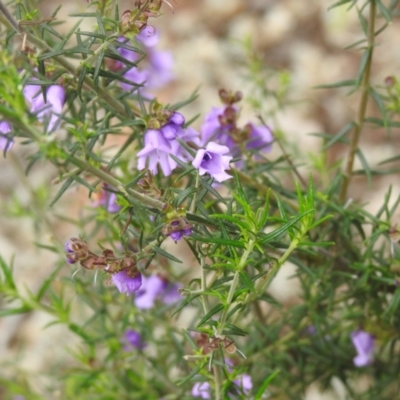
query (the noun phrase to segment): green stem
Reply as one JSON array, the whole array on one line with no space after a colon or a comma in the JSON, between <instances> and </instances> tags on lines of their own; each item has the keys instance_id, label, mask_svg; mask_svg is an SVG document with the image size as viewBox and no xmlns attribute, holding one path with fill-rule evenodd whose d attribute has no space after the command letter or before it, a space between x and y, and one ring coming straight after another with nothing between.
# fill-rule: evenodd
<instances>
[{"instance_id":1,"label":"green stem","mask_svg":"<svg viewBox=\"0 0 400 400\"><path fill-rule=\"evenodd\" d=\"M200 264L201 270L201 290L203 294L207 289L206 275L206 271L204 267L204 257L201 257L201 266ZM206 316L209 310L209 304L208 297L205 293L201 296L203 308L205 314Z\"/></svg>"},{"instance_id":2,"label":"green stem","mask_svg":"<svg viewBox=\"0 0 400 400\"><path fill-rule=\"evenodd\" d=\"M197 171L196 176L195 186L196 192L195 190L194 195L190 205L190 213L194 213L195 212L197 199L199 185L200 183L200 177Z\"/></svg>"},{"instance_id":3,"label":"green stem","mask_svg":"<svg viewBox=\"0 0 400 400\"><path fill-rule=\"evenodd\" d=\"M220 365L216 364L214 366L214 372L215 392L215 398L216 400L220 400L221 398L222 377L222 368Z\"/></svg>"},{"instance_id":4,"label":"green stem","mask_svg":"<svg viewBox=\"0 0 400 400\"><path fill-rule=\"evenodd\" d=\"M369 85L372 60L374 46L375 32L376 4L374 0L370 0L368 31L368 42L367 51L369 52L361 86L361 98L359 106L357 118L351 139L348 158L343 178L339 200L342 204L346 200L347 192L352 175L355 156L357 149L363 126L369 97Z\"/></svg>"},{"instance_id":5,"label":"green stem","mask_svg":"<svg viewBox=\"0 0 400 400\"><path fill-rule=\"evenodd\" d=\"M232 281L226 302L226 305L222 313L217 333L221 336L225 325L227 316L232 302L235 291L239 282L240 271L246 266L247 260L251 253L255 243L253 239L248 241L246 249L243 253L238 265Z\"/></svg>"},{"instance_id":6,"label":"green stem","mask_svg":"<svg viewBox=\"0 0 400 400\"><path fill-rule=\"evenodd\" d=\"M277 260L275 264L270 271L258 280L255 286L255 293L249 293L246 297L242 303L245 305L250 303L263 293L269 286L279 270L279 269L298 245L301 239L296 238L292 241L289 247L281 257ZM239 316L238 312L232 322L235 323ZM300 238L304 237L301 233Z\"/></svg>"},{"instance_id":7,"label":"green stem","mask_svg":"<svg viewBox=\"0 0 400 400\"><path fill-rule=\"evenodd\" d=\"M71 155L69 158L69 160L80 168L86 171L99 178L110 185L127 197L130 196L129 195L147 206L161 209L164 207L164 203L158 200L149 197L145 195L130 188L126 189L122 183L109 174L94 166L87 161Z\"/></svg>"}]
</instances>

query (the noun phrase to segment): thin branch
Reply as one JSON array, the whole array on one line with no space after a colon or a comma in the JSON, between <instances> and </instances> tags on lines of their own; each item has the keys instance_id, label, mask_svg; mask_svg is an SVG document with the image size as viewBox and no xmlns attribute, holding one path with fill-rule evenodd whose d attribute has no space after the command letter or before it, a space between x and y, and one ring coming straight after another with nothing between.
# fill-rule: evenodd
<instances>
[{"instance_id":1,"label":"thin branch","mask_svg":"<svg viewBox=\"0 0 400 400\"><path fill-rule=\"evenodd\" d=\"M373 52L374 47L375 31L376 7L375 0L370 0L368 30L368 45L367 50L369 53L362 81L361 88L362 92L359 107L357 119L351 139L351 141L347 163L345 170L339 198L340 203L345 202L349 185L352 175L355 156L357 149L364 122L369 95L369 86Z\"/></svg>"}]
</instances>

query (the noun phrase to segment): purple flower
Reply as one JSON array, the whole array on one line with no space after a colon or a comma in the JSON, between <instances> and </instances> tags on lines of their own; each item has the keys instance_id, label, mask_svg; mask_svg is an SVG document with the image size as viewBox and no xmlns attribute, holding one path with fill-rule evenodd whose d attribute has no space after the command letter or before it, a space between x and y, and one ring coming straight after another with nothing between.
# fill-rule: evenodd
<instances>
[{"instance_id":1,"label":"purple flower","mask_svg":"<svg viewBox=\"0 0 400 400\"><path fill-rule=\"evenodd\" d=\"M355 366L359 367L363 367L368 365L372 363L373 359L374 343L374 339L372 335L362 330L357 330L359 331L354 331L350 333L351 340L358 354L353 360Z\"/></svg>"},{"instance_id":2,"label":"purple flower","mask_svg":"<svg viewBox=\"0 0 400 400\"><path fill-rule=\"evenodd\" d=\"M128 351L132 350L132 348L140 350L147 346L143 339L141 335L136 331L131 329L127 329L124 334L123 339L122 337L121 341L124 346L124 351Z\"/></svg>"},{"instance_id":3,"label":"purple flower","mask_svg":"<svg viewBox=\"0 0 400 400\"><path fill-rule=\"evenodd\" d=\"M193 160L191 156L186 150L176 139L178 138L183 141L188 142L199 143L198 132L191 128L183 129L184 118L180 113L174 112L166 123L159 129L150 129L145 133L144 140L144 148L137 153L138 160L137 167L140 171L146 167L155 175L158 171L157 164L159 164L163 172L164 176L169 176L173 169L177 168L177 162L170 157L171 154L184 161L188 161Z\"/></svg>"},{"instance_id":4,"label":"purple flower","mask_svg":"<svg viewBox=\"0 0 400 400\"><path fill-rule=\"evenodd\" d=\"M162 279L156 275L151 275L151 276L143 278L143 284L141 288L137 291L134 302L137 308L142 309L149 309L153 307L155 303L156 299L160 299L164 304L169 305L173 304L180 300L180 295L178 291L178 286L168 282Z\"/></svg>"},{"instance_id":5,"label":"purple flower","mask_svg":"<svg viewBox=\"0 0 400 400\"><path fill-rule=\"evenodd\" d=\"M93 197L95 201L91 202L93 207L105 206L108 212L111 213L116 213L120 211L122 207L117 204L117 197L115 193L111 192L108 191L109 185L105 184L98 192L93 193L92 199Z\"/></svg>"},{"instance_id":6,"label":"purple flower","mask_svg":"<svg viewBox=\"0 0 400 400\"><path fill-rule=\"evenodd\" d=\"M138 42L142 44L146 47L154 47L158 42L159 38L158 34L156 30L153 26L147 25L146 26L135 38Z\"/></svg>"},{"instance_id":7,"label":"purple flower","mask_svg":"<svg viewBox=\"0 0 400 400\"><path fill-rule=\"evenodd\" d=\"M173 113L169 118L168 122L164 125L160 129L165 139L170 140L176 139L183 129L182 128L185 122L185 119L183 115L177 112L173 112Z\"/></svg>"},{"instance_id":8,"label":"purple flower","mask_svg":"<svg viewBox=\"0 0 400 400\"><path fill-rule=\"evenodd\" d=\"M225 170L230 168L229 163L232 158L233 157L224 155L228 153L229 151L228 147L220 145L214 142L208 142L206 149L199 149L192 164L195 168L199 170L199 174L203 176L206 172L218 182L221 182L232 177L226 173Z\"/></svg>"},{"instance_id":9,"label":"purple flower","mask_svg":"<svg viewBox=\"0 0 400 400\"><path fill-rule=\"evenodd\" d=\"M149 74L147 82L147 86L152 89L157 89L163 87L173 79L174 75L172 71L174 62L172 54L168 51L148 50L149 60Z\"/></svg>"},{"instance_id":10,"label":"purple flower","mask_svg":"<svg viewBox=\"0 0 400 400\"><path fill-rule=\"evenodd\" d=\"M200 397L204 399L210 399L211 397L210 391L211 387L209 383L207 382L196 382L193 387L191 393L193 397Z\"/></svg>"},{"instance_id":11,"label":"purple flower","mask_svg":"<svg viewBox=\"0 0 400 400\"><path fill-rule=\"evenodd\" d=\"M234 380L235 385L240 387L242 392L246 395L249 393L253 386L251 377L250 376L246 374L241 374L243 375L239 375L238 378Z\"/></svg>"},{"instance_id":12,"label":"purple flower","mask_svg":"<svg viewBox=\"0 0 400 400\"><path fill-rule=\"evenodd\" d=\"M171 229L175 229L170 232L169 235L175 242L179 241L184 235L189 237L192 233L192 229L191 225L185 224L187 225L183 225L181 220L176 220L171 222L170 227L171 225Z\"/></svg>"},{"instance_id":13,"label":"purple flower","mask_svg":"<svg viewBox=\"0 0 400 400\"><path fill-rule=\"evenodd\" d=\"M125 271L120 271L112 276L112 280L115 285L120 292L129 295L136 291L141 287L142 283L142 274L138 273L132 277Z\"/></svg>"},{"instance_id":14,"label":"purple flower","mask_svg":"<svg viewBox=\"0 0 400 400\"><path fill-rule=\"evenodd\" d=\"M201 127L201 131L202 143L204 145L211 141L215 141L230 148L236 147L236 145L231 137L230 138L229 132L233 125L229 124L221 125L221 118L224 114L227 107L212 107L211 111L205 116L205 120Z\"/></svg>"},{"instance_id":15,"label":"purple flower","mask_svg":"<svg viewBox=\"0 0 400 400\"><path fill-rule=\"evenodd\" d=\"M148 97L153 97L146 91L149 89L156 89L163 86L171 80L173 76L171 71L173 66L173 59L171 53L164 51L158 51L153 48L158 41L158 36L154 28L150 26L146 26L136 38L139 43L143 45L144 49L148 54L148 62L145 68L139 68L135 66L128 69L123 75L124 78L136 84L142 84L143 86L137 90ZM122 57L133 63L139 60L141 56L134 51L125 48L119 47L118 50ZM121 87L127 91L131 91L134 87L126 82L121 82ZM115 69L120 69L125 67L124 62L117 62L113 65ZM127 42L126 38L122 36L117 40L120 42Z\"/></svg>"},{"instance_id":16,"label":"purple flower","mask_svg":"<svg viewBox=\"0 0 400 400\"><path fill-rule=\"evenodd\" d=\"M6 121L1 121L0 124L0 148L3 152L7 152L8 151L12 148L14 141L12 138L7 135L12 129L10 124Z\"/></svg>"},{"instance_id":17,"label":"purple flower","mask_svg":"<svg viewBox=\"0 0 400 400\"><path fill-rule=\"evenodd\" d=\"M179 292L180 285L168 282L166 286L162 295L162 302L167 305L171 305L176 303L180 301L182 298L180 291Z\"/></svg>"},{"instance_id":18,"label":"purple flower","mask_svg":"<svg viewBox=\"0 0 400 400\"><path fill-rule=\"evenodd\" d=\"M159 163L164 175L165 176L169 176L174 168L177 166L176 162L168 156L173 153L172 152L171 146L160 130L151 129L146 132L144 139L144 148L137 153L138 160L137 167L140 170L144 169L148 162L148 168L154 175L158 174L157 165Z\"/></svg>"},{"instance_id":19,"label":"purple flower","mask_svg":"<svg viewBox=\"0 0 400 400\"><path fill-rule=\"evenodd\" d=\"M23 90L24 97L31 105L30 111L35 114L40 122L48 121L47 131L51 132L58 129L61 121L60 115L65 101L65 91L63 87L59 85L51 85L46 90L46 103L45 103L41 87L37 85L26 85Z\"/></svg>"},{"instance_id":20,"label":"purple flower","mask_svg":"<svg viewBox=\"0 0 400 400\"><path fill-rule=\"evenodd\" d=\"M246 148L261 151L267 153L271 151L272 147L273 138L271 130L265 126L256 126L252 123L248 123L246 128L250 130L250 136L249 141L246 145Z\"/></svg>"}]
</instances>

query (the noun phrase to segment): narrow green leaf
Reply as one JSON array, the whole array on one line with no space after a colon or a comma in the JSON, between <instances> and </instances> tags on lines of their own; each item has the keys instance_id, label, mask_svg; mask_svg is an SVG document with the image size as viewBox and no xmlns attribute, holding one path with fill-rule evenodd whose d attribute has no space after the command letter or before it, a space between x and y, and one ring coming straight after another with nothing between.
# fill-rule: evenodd
<instances>
[{"instance_id":1,"label":"narrow green leaf","mask_svg":"<svg viewBox=\"0 0 400 400\"><path fill-rule=\"evenodd\" d=\"M221 238L207 237L209 238L194 236L192 235L187 238L189 239L202 242L205 243L213 243L228 246L243 248L245 248L245 246L243 242L229 239Z\"/></svg>"},{"instance_id":2,"label":"narrow green leaf","mask_svg":"<svg viewBox=\"0 0 400 400\"><path fill-rule=\"evenodd\" d=\"M14 289L16 288L12 274L12 265L8 266L4 259L3 259L0 254L0 267L3 272L5 280L6 285L10 288Z\"/></svg>"},{"instance_id":3,"label":"narrow green leaf","mask_svg":"<svg viewBox=\"0 0 400 400\"><path fill-rule=\"evenodd\" d=\"M264 393L267 388L278 374L280 373L280 370L276 370L268 377L265 380L255 395L254 400L261 400Z\"/></svg>"},{"instance_id":4,"label":"narrow green leaf","mask_svg":"<svg viewBox=\"0 0 400 400\"><path fill-rule=\"evenodd\" d=\"M257 225L258 230L264 229L263 228L268 218L269 208L269 203L270 189L268 189L266 196L264 205L260 216L258 222L258 227Z\"/></svg>"},{"instance_id":5,"label":"narrow green leaf","mask_svg":"<svg viewBox=\"0 0 400 400\"><path fill-rule=\"evenodd\" d=\"M375 0L375 2L378 8L381 13L381 14L385 19L387 22L391 22L391 14L390 12L384 5L381 1L382 0Z\"/></svg>"},{"instance_id":6,"label":"narrow green leaf","mask_svg":"<svg viewBox=\"0 0 400 400\"><path fill-rule=\"evenodd\" d=\"M242 271L240 271L239 274L241 282L242 282L249 291L255 293L256 291L253 284L252 280L249 277L246 272Z\"/></svg>"},{"instance_id":7,"label":"narrow green leaf","mask_svg":"<svg viewBox=\"0 0 400 400\"><path fill-rule=\"evenodd\" d=\"M91 337L87 335L83 328L74 323L69 323L68 326L70 330L79 336L87 342L91 342L92 341Z\"/></svg>"},{"instance_id":8,"label":"narrow green leaf","mask_svg":"<svg viewBox=\"0 0 400 400\"><path fill-rule=\"evenodd\" d=\"M360 161L362 165L363 169L364 172L367 177L368 184L371 186L372 184L372 179L371 170L367 161L362 152L359 148L357 148L356 153L356 154Z\"/></svg>"},{"instance_id":9,"label":"narrow green leaf","mask_svg":"<svg viewBox=\"0 0 400 400\"><path fill-rule=\"evenodd\" d=\"M4 309L0 310L0 318L10 316L26 313L32 311L32 309L28 306L26 305L21 307L12 309Z\"/></svg>"},{"instance_id":10,"label":"narrow green leaf","mask_svg":"<svg viewBox=\"0 0 400 400\"><path fill-rule=\"evenodd\" d=\"M247 336L248 334L249 333L245 331L234 325L230 324L226 324L226 329L223 330L223 334L228 335Z\"/></svg>"},{"instance_id":11,"label":"narrow green leaf","mask_svg":"<svg viewBox=\"0 0 400 400\"><path fill-rule=\"evenodd\" d=\"M347 124L329 140L322 148L323 151L327 150L330 147L334 144L340 142L343 137L349 132L352 130L355 125L354 122L350 122Z\"/></svg>"},{"instance_id":12,"label":"narrow green leaf","mask_svg":"<svg viewBox=\"0 0 400 400\"><path fill-rule=\"evenodd\" d=\"M380 95L373 87L370 87L369 89L369 93L377 105L383 118L383 123L386 128L387 126L387 121L386 108L381 96Z\"/></svg>"},{"instance_id":13,"label":"narrow green leaf","mask_svg":"<svg viewBox=\"0 0 400 400\"><path fill-rule=\"evenodd\" d=\"M251 230L249 225L245 222L233 216L224 214L211 214L210 217L218 219L223 219L231 222L241 227L245 230L249 231Z\"/></svg>"},{"instance_id":14,"label":"narrow green leaf","mask_svg":"<svg viewBox=\"0 0 400 400\"><path fill-rule=\"evenodd\" d=\"M50 201L49 207L52 207L59 199L69 187L72 183L74 180L74 178L73 177L69 177L63 184L59 191L58 191L56 195L51 202Z\"/></svg>"},{"instance_id":15,"label":"narrow green leaf","mask_svg":"<svg viewBox=\"0 0 400 400\"><path fill-rule=\"evenodd\" d=\"M296 217L291 221L281 227L270 233L262 235L260 239L260 244L264 244L269 242L271 241L285 232L292 226L294 225L305 216L311 212L314 212L314 208L306 211L300 215Z\"/></svg>"},{"instance_id":16,"label":"narrow green leaf","mask_svg":"<svg viewBox=\"0 0 400 400\"><path fill-rule=\"evenodd\" d=\"M337 82L330 84L326 84L314 86L314 88L336 88L343 87L354 86L356 82L356 80L355 79L351 79L349 80L345 80Z\"/></svg>"},{"instance_id":17,"label":"narrow green leaf","mask_svg":"<svg viewBox=\"0 0 400 400\"><path fill-rule=\"evenodd\" d=\"M169 253L164 250L156 246L152 248L153 251L165 257L166 258L178 263L182 263L182 261L178 259Z\"/></svg>"},{"instance_id":18,"label":"narrow green leaf","mask_svg":"<svg viewBox=\"0 0 400 400\"><path fill-rule=\"evenodd\" d=\"M99 82L99 76L101 68L103 64L103 60L105 55L105 50L102 50L99 55L97 59L95 68L93 74L93 81L96 89L98 88Z\"/></svg>"},{"instance_id":19,"label":"narrow green leaf","mask_svg":"<svg viewBox=\"0 0 400 400\"><path fill-rule=\"evenodd\" d=\"M220 303L215 306L201 319L197 325L197 328L201 327L203 325L211 319L211 317L225 308L223 304Z\"/></svg>"}]
</instances>

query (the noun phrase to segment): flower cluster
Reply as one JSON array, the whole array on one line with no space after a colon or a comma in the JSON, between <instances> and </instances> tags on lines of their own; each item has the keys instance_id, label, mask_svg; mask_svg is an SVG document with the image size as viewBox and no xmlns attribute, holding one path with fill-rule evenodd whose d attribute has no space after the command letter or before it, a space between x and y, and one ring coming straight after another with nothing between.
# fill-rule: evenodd
<instances>
[{"instance_id":1,"label":"flower cluster","mask_svg":"<svg viewBox=\"0 0 400 400\"><path fill-rule=\"evenodd\" d=\"M250 150L254 152L258 152L267 153L271 151L272 147L273 138L271 130L266 125L257 126L250 122L243 127L236 125L239 118L239 110L234 104L241 100L242 96L240 92L230 93L222 89L219 93L222 101L225 105L222 107L213 107L206 116L201 128L201 136L202 146L210 142L214 141L229 148L230 154L234 157L239 157L243 150Z\"/></svg>"}]
</instances>

